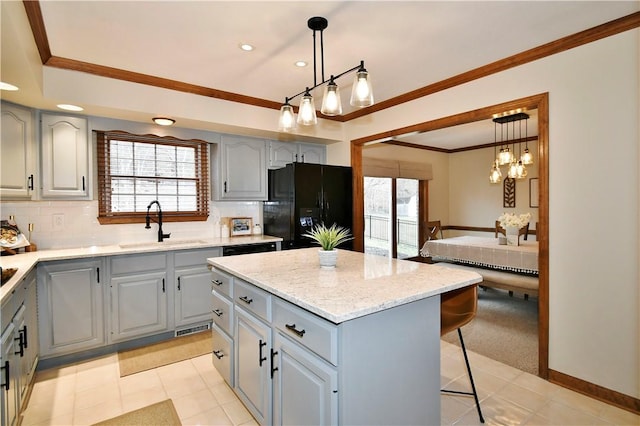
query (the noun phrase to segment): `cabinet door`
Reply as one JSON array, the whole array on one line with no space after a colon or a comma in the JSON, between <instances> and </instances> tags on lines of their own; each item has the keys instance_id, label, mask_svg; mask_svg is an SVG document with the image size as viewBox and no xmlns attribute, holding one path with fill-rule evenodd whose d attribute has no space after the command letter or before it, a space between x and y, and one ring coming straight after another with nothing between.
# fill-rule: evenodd
<instances>
[{"instance_id":1,"label":"cabinet door","mask_svg":"<svg viewBox=\"0 0 640 426\"><path fill-rule=\"evenodd\" d=\"M322 145L310 144L304 144L300 143L298 146L298 157L297 161L305 163L324 164L326 163L326 147Z\"/></svg>"},{"instance_id":2,"label":"cabinet door","mask_svg":"<svg viewBox=\"0 0 640 426\"><path fill-rule=\"evenodd\" d=\"M104 325L103 290L100 281L101 260L45 263L38 266L38 319L40 338L40 348L42 356L57 355L74 352L100 346L105 343Z\"/></svg>"},{"instance_id":3,"label":"cabinet door","mask_svg":"<svg viewBox=\"0 0 640 426\"><path fill-rule=\"evenodd\" d=\"M273 407L274 425L298 425L305 424L326 425L338 423L337 397L337 373L336 369L296 343L292 342L278 332L275 336L274 346L277 356L275 363L278 369L273 379L274 392Z\"/></svg>"},{"instance_id":4,"label":"cabinet door","mask_svg":"<svg viewBox=\"0 0 640 426\"><path fill-rule=\"evenodd\" d=\"M298 162L298 148L297 144L277 141L270 141L269 160L269 167L273 169L285 167L288 163Z\"/></svg>"},{"instance_id":5,"label":"cabinet door","mask_svg":"<svg viewBox=\"0 0 640 426\"><path fill-rule=\"evenodd\" d=\"M42 198L67 198L72 199L87 198L89 194L89 157L87 123L85 118L43 113L41 119L42 155Z\"/></svg>"},{"instance_id":6,"label":"cabinet door","mask_svg":"<svg viewBox=\"0 0 640 426\"><path fill-rule=\"evenodd\" d=\"M18 401L18 377L19 373L18 364L15 357L16 345L14 344L15 328L13 324L9 324L0 337L0 345L1 349L0 356L0 390L1 394L0 409L1 415L0 424L10 426L17 425Z\"/></svg>"},{"instance_id":7,"label":"cabinet door","mask_svg":"<svg viewBox=\"0 0 640 426\"><path fill-rule=\"evenodd\" d=\"M25 308L23 304L18 310L13 320L13 323L15 327L14 337L15 345L15 361L17 365L18 374L17 379L17 388L18 408L20 408L22 400L25 395L27 387L27 378L29 373L27 360L25 356L26 355L25 340L26 323L25 318Z\"/></svg>"},{"instance_id":8,"label":"cabinet door","mask_svg":"<svg viewBox=\"0 0 640 426\"><path fill-rule=\"evenodd\" d=\"M165 271L111 278L111 342L117 342L168 330L167 311L167 283Z\"/></svg>"},{"instance_id":9,"label":"cabinet door","mask_svg":"<svg viewBox=\"0 0 640 426\"><path fill-rule=\"evenodd\" d=\"M224 200L267 200L267 176L266 141L237 137L224 136L221 141L220 158L220 168L221 172L218 184L218 198Z\"/></svg>"},{"instance_id":10,"label":"cabinet door","mask_svg":"<svg viewBox=\"0 0 640 426\"><path fill-rule=\"evenodd\" d=\"M235 307L235 320L236 337L235 346L235 378L236 392L257 421L261 424L271 424L271 380L270 376L271 360L270 354L271 342L271 331L269 327L253 316L240 308Z\"/></svg>"},{"instance_id":11,"label":"cabinet door","mask_svg":"<svg viewBox=\"0 0 640 426\"><path fill-rule=\"evenodd\" d=\"M2 102L0 137L0 193L1 198L31 198L35 191L34 182L37 164L36 157L36 147L33 129L33 114L31 110Z\"/></svg>"},{"instance_id":12,"label":"cabinet door","mask_svg":"<svg viewBox=\"0 0 640 426\"><path fill-rule=\"evenodd\" d=\"M175 272L175 314L176 326L181 326L193 323L211 321L211 273L205 265L201 267L187 268L180 269Z\"/></svg>"},{"instance_id":13,"label":"cabinet door","mask_svg":"<svg viewBox=\"0 0 640 426\"><path fill-rule=\"evenodd\" d=\"M26 366L28 370L27 377L27 382L30 383L35 372L37 365L39 348L38 341L37 307L36 274L35 269L23 280L26 293L25 302L25 325L24 336L25 350Z\"/></svg>"}]
</instances>

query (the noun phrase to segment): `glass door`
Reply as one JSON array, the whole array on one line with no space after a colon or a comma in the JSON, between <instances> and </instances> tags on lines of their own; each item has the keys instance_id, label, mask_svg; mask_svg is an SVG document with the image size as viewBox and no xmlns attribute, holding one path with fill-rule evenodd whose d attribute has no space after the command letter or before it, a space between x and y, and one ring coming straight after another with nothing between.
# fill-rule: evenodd
<instances>
[{"instance_id":1,"label":"glass door","mask_svg":"<svg viewBox=\"0 0 640 426\"><path fill-rule=\"evenodd\" d=\"M365 253L369 253L389 257L406 258L418 255L418 193L419 182L413 179L364 177L364 228L365 234L364 243Z\"/></svg>"}]
</instances>

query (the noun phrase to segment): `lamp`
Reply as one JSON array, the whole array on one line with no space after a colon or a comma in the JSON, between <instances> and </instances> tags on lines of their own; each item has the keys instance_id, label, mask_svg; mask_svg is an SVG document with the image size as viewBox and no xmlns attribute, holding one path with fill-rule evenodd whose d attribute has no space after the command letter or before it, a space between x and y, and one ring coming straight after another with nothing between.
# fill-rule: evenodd
<instances>
[{"instance_id":1,"label":"lamp","mask_svg":"<svg viewBox=\"0 0 640 426\"><path fill-rule=\"evenodd\" d=\"M494 122L494 159L490 173L490 178L489 176L490 183L497 183L501 182L502 178L502 174L499 167L499 161L496 157L497 132L497 122Z\"/></svg>"},{"instance_id":2,"label":"lamp","mask_svg":"<svg viewBox=\"0 0 640 426\"><path fill-rule=\"evenodd\" d=\"M532 156L528 149L527 122L529 115L521 112L511 114L494 116L493 120L494 124L494 156L496 152L497 140L497 124L500 124L501 133L500 144L500 151L495 158L490 171L489 179L491 183L499 183L502 179L502 173L499 166L507 165L507 177L515 179L521 179L527 177L527 172L526 165L533 164ZM523 154L520 148L522 141L522 121L525 120L525 142L527 143ZM513 151L509 150L509 123L512 123L512 142ZM517 141L521 156L518 160L515 155L515 145ZM519 136L516 140L515 131L516 122L518 122L519 130ZM503 138L504 133L503 128L506 123L506 138Z\"/></svg>"},{"instance_id":3,"label":"lamp","mask_svg":"<svg viewBox=\"0 0 640 426\"><path fill-rule=\"evenodd\" d=\"M174 124L176 122L173 119L164 117L154 117L152 120L154 123L163 126L170 126Z\"/></svg>"},{"instance_id":4,"label":"lamp","mask_svg":"<svg viewBox=\"0 0 640 426\"><path fill-rule=\"evenodd\" d=\"M337 75L331 75L329 81L324 78L324 57L323 32L328 26L328 19L321 17L312 17L306 23L313 33L314 78L313 87L307 87L302 91L290 97L285 97L285 102L280 109L279 130L285 132L292 131L295 127L294 122L306 126L317 124L317 119L314 100L311 92L318 87L328 83L325 88L321 110L322 115L333 116L342 114L342 108L339 88L335 81L341 77L351 72L356 71L349 104L356 107L366 107L374 104L372 87L369 74L364 65L364 61L360 61L360 64ZM320 32L320 65L322 81L318 82L318 69L316 47L316 32ZM293 120L293 109L289 102L302 94L297 120Z\"/></svg>"}]
</instances>

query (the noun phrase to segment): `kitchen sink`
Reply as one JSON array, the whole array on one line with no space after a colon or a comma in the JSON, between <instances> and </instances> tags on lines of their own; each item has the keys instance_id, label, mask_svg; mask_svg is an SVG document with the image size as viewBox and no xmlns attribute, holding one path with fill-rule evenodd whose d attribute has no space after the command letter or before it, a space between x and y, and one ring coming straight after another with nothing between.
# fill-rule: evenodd
<instances>
[{"instance_id":1,"label":"kitchen sink","mask_svg":"<svg viewBox=\"0 0 640 426\"><path fill-rule=\"evenodd\" d=\"M125 244L119 244L119 247L123 249L150 248L164 247L168 248L177 247L188 245L206 244L206 241L197 239L193 240L180 240L157 242L129 243Z\"/></svg>"}]
</instances>

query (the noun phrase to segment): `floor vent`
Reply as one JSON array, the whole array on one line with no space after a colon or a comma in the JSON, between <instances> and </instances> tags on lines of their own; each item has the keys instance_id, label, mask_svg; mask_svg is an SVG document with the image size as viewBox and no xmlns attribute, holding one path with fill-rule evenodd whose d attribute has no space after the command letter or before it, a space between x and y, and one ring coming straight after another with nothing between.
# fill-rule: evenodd
<instances>
[{"instance_id":1,"label":"floor vent","mask_svg":"<svg viewBox=\"0 0 640 426\"><path fill-rule=\"evenodd\" d=\"M205 324L194 326L188 328L177 330L175 332L175 337L184 336L184 335L193 334L202 331L209 330L211 327L211 323L206 323L208 324Z\"/></svg>"}]
</instances>

